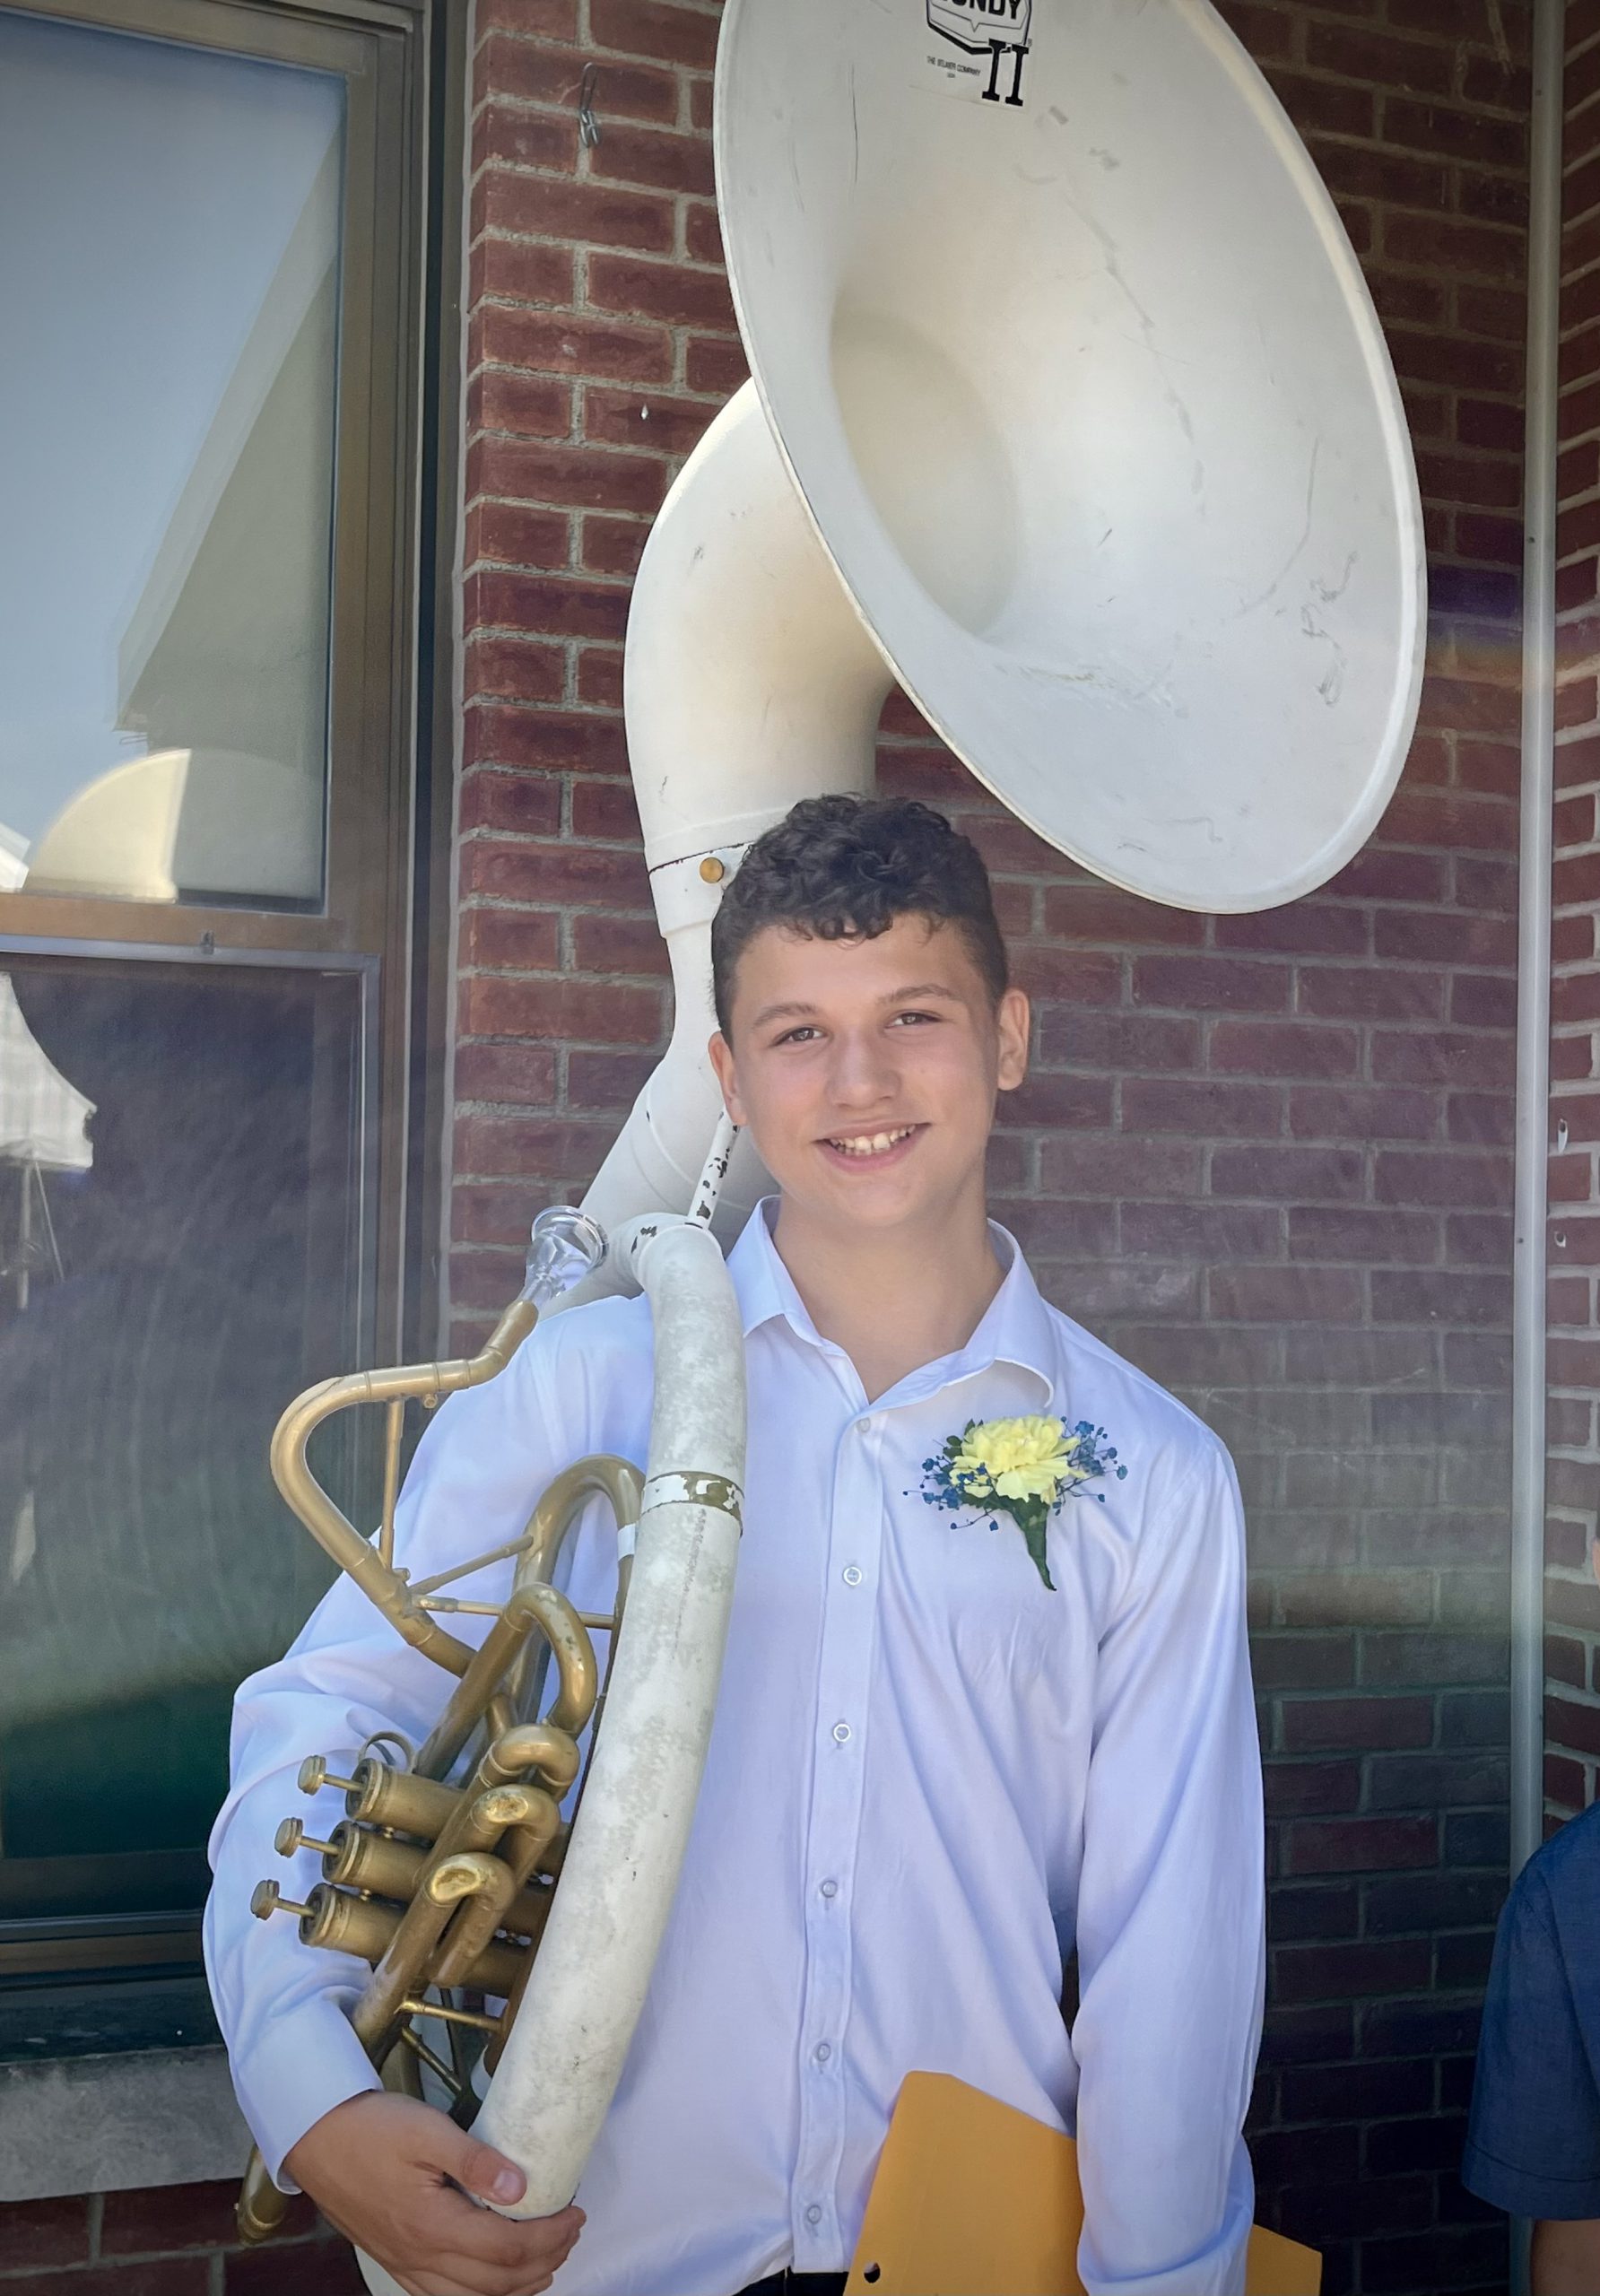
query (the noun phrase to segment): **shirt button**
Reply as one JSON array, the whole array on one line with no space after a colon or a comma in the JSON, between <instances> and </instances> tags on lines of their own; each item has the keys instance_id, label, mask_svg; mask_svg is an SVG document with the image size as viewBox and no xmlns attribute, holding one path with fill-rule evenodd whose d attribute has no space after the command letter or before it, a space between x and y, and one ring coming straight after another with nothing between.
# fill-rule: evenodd
<instances>
[{"instance_id":1,"label":"shirt button","mask_svg":"<svg viewBox=\"0 0 1600 2296\"><path fill-rule=\"evenodd\" d=\"M815 2225L821 2222L822 2213L822 2208L813 2203L805 2209L805 2220L809 2224Z\"/></svg>"},{"instance_id":2,"label":"shirt button","mask_svg":"<svg viewBox=\"0 0 1600 2296\"><path fill-rule=\"evenodd\" d=\"M820 1885L820 1892L824 1899L830 1900L838 1896L839 1885L836 1880L830 1878L822 1881Z\"/></svg>"},{"instance_id":3,"label":"shirt button","mask_svg":"<svg viewBox=\"0 0 1600 2296\"><path fill-rule=\"evenodd\" d=\"M818 2044L813 2053L815 2062L819 2065L827 2064L831 2055L830 2045L824 2041Z\"/></svg>"},{"instance_id":4,"label":"shirt button","mask_svg":"<svg viewBox=\"0 0 1600 2296\"><path fill-rule=\"evenodd\" d=\"M858 1566L851 1565L845 1568L842 1573L843 1582L852 1587L861 1585L863 1574Z\"/></svg>"},{"instance_id":5,"label":"shirt button","mask_svg":"<svg viewBox=\"0 0 1600 2296\"><path fill-rule=\"evenodd\" d=\"M852 1735L851 1726L842 1720L834 1725L831 1735L835 1742L840 1744L848 1743Z\"/></svg>"}]
</instances>

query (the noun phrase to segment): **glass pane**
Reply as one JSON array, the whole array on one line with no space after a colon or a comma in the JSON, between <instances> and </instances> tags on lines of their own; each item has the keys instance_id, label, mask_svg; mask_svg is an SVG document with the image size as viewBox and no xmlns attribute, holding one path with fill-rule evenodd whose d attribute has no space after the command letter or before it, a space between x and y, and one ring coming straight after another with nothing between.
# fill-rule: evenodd
<instances>
[{"instance_id":1,"label":"glass pane","mask_svg":"<svg viewBox=\"0 0 1600 2296\"><path fill-rule=\"evenodd\" d=\"M0 526L0 889L309 908L322 901L343 89L334 76L0 12L0 307L7 320L0 385L7 513Z\"/></svg>"},{"instance_id":2,"label":"glass pane","mask_svg":"<svg viewBox=\"0 0 1600 2296\"><path fill-rule=\"evenodd\" d=\"M361 986L356 975L0 958L0 1916L30 1918L170 1900L165 1857L198 1848L224 1788L228 1704L241 1675L283 1650L330 1575L271 1485L266 1446L278 1413L303 1385L359 1361ZM353 1462L332 1429L316 1464L350 1506Z\"/></svg>"}]
</instances>

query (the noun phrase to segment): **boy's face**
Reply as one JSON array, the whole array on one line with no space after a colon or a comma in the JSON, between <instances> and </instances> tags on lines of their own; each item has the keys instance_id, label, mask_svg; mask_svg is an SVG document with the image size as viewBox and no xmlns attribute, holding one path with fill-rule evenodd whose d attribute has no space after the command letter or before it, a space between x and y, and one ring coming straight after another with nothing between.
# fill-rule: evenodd
<instances>
[{"instance_id":1,"label":"boy's face","mask_svg":"<svg viewBox=\"0 0 1600 2296\"><path fill-rule=\"evenodd\" d=\"M729 1039L713 1038L712 1058L732 1116L748 1129L787 1203L830 1223L885 1230L935 1214L973 1190L981 1201L984 1159L997 1091L1015 1088L1025 1075L1030 1008L1021 990L1007 990L996 1009L960 927L909 914L874 939L826 941L775 926L758 932L741 953L734 975Z\"/></svg>"}]
</instances>

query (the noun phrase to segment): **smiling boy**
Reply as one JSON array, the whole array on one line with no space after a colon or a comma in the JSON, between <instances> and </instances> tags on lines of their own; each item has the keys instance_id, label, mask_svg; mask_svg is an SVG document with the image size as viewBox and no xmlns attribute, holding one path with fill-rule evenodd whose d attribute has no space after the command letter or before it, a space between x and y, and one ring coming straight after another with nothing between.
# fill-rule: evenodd
<instances>
[{"instance_id":1,"label":"smiling boy","mask_svg":"<svg viewBox=\"0 0 1600 2296\"><path fill-rule=\"evenodd\" d=\"M297 1760L386 1727L423 1733L438 1707L437 1672L402 1648L347 1582L332 1590L286 1660L243 1686L237 1709L234 1790L215 1832L207 1952L242 2104L268 2159L420 2296L507 2296L555 2283L561 2296L714 2296L840 2289L890 2113L907 2072L942 2071L1077 2135L1087 2216L1080 2266L1091 2296L1228 2296L1241 2288L1253 2187L1240 2135L1258 2039L1263 1963L1260 1783L1244 1626L1242 1524L1230 1461L1199 1421L1040 1298L1019 1248L987 1218L983 1168L998 1094L1023 1082L1029 1031L976 849L924 806L837 797L807 801L750 849L714 926L717 1079L778 1184L729 1257L745 1334L751 1431L743 1546L722 1693L685 1866L644 2014L575 2212L520 2226L474 2211L453 2186L489 2196L505 2164L430 2109L382 2094L343 2015L349 1969L246 1915ZM568 1461L596 1449L644 1457L651 1387L651 1330L644 1302L610 1300L548 1321L500 1379L448 1403L420 1448L402 1502L399 1557L419 1575L519 1531L536 1492ZM1017 1419L1104 1432L1126 1473L1061 1481L1034 1554L1005 1505L950 1506L933 1470L966 1429ZM583 1609L608 1605L615 1546L596 1520L574 1542L569 1591ZM1074 1947L1081 2001L1070 2032L1058 2006Z\"/></svg>"}]
</instances>

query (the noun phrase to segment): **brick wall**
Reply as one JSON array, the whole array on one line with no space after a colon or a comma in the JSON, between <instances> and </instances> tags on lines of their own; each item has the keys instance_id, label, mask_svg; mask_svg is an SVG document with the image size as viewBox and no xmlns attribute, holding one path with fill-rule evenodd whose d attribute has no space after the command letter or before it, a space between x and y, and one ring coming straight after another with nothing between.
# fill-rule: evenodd
<instances>
[{"instance_id":1,"label":"brick wall","mask_svg":"<svg viewBox=\"0 0 1600 2296\"><path fill-rule=\"evenodd\" d=\"M362 2296L364 2285L350 2248L301 2201L296 2203L280 2241L251 2251L239 2248L233 2234L237 2182L217 2183L0 2205L0 2296Z\"/></svg>"},{"instance_id":2,"label":"brick wall","mask_svg":"<svg viewBox=\"0 0 1600 2296\"><path fill-rule=\"evenodd\" d=\"M1479 1990L1506 1877L1509 1285L1527 13L1520 0L1233 0L1225 12L1273 79L1339 199L1387 326L1413 423L1428 518L1434 618L1423 720L1402 788L1373 846L1323 895L1268 917L1205 919L1155 909L1091 883L1004 818L899 704L885 713L884 784L942 802L980 838L1039 1019L1036 1071L996 1144L996 1196L1053 1296L1190 1399L1233 1446L1248 1491L1272 1834L1272 2012L1255 2126L1265 2214L1326 2248L1328 2291L1490 2288L1503 2283L1504 2231L1455 2184ZM474 159L465 739L462 795L453 1296L465 1327L509 1295L531 1204L584 1185L665 1038L666 994L628 786L618 702L628 579L664 487L743 368L719 267L708 139L715 0L480 0ZM600 146L579 150L573 108L582 62L596 64ZM1563 707L1590 712L1594 680L1570 687Z\"/></svg>"},{"instance_id":3,"label":"brick wall","mask_svg":"<svg viewBox=\"0 0 1600 2296\"><path fill-rule=\"evenodd\" d=\"M1588 1570L1587 1550L1600 1501L1600 1431L1595 1422L1595 1391L1600 1384L1600 1326L1595 1274L1600 1264L1600 851L1596 809L1600 791L1600 724L1595 676L1600 658L1600 6L1593 0L1572 0L1569 11L1563 268L1558 598L1560 709L1554 828L1548 1401L1550 1448L1546 1552L1546 1811L1551 1826L1594 1801L1600 1750L1600 1595Z\"/></svg>"}]
</instances>

